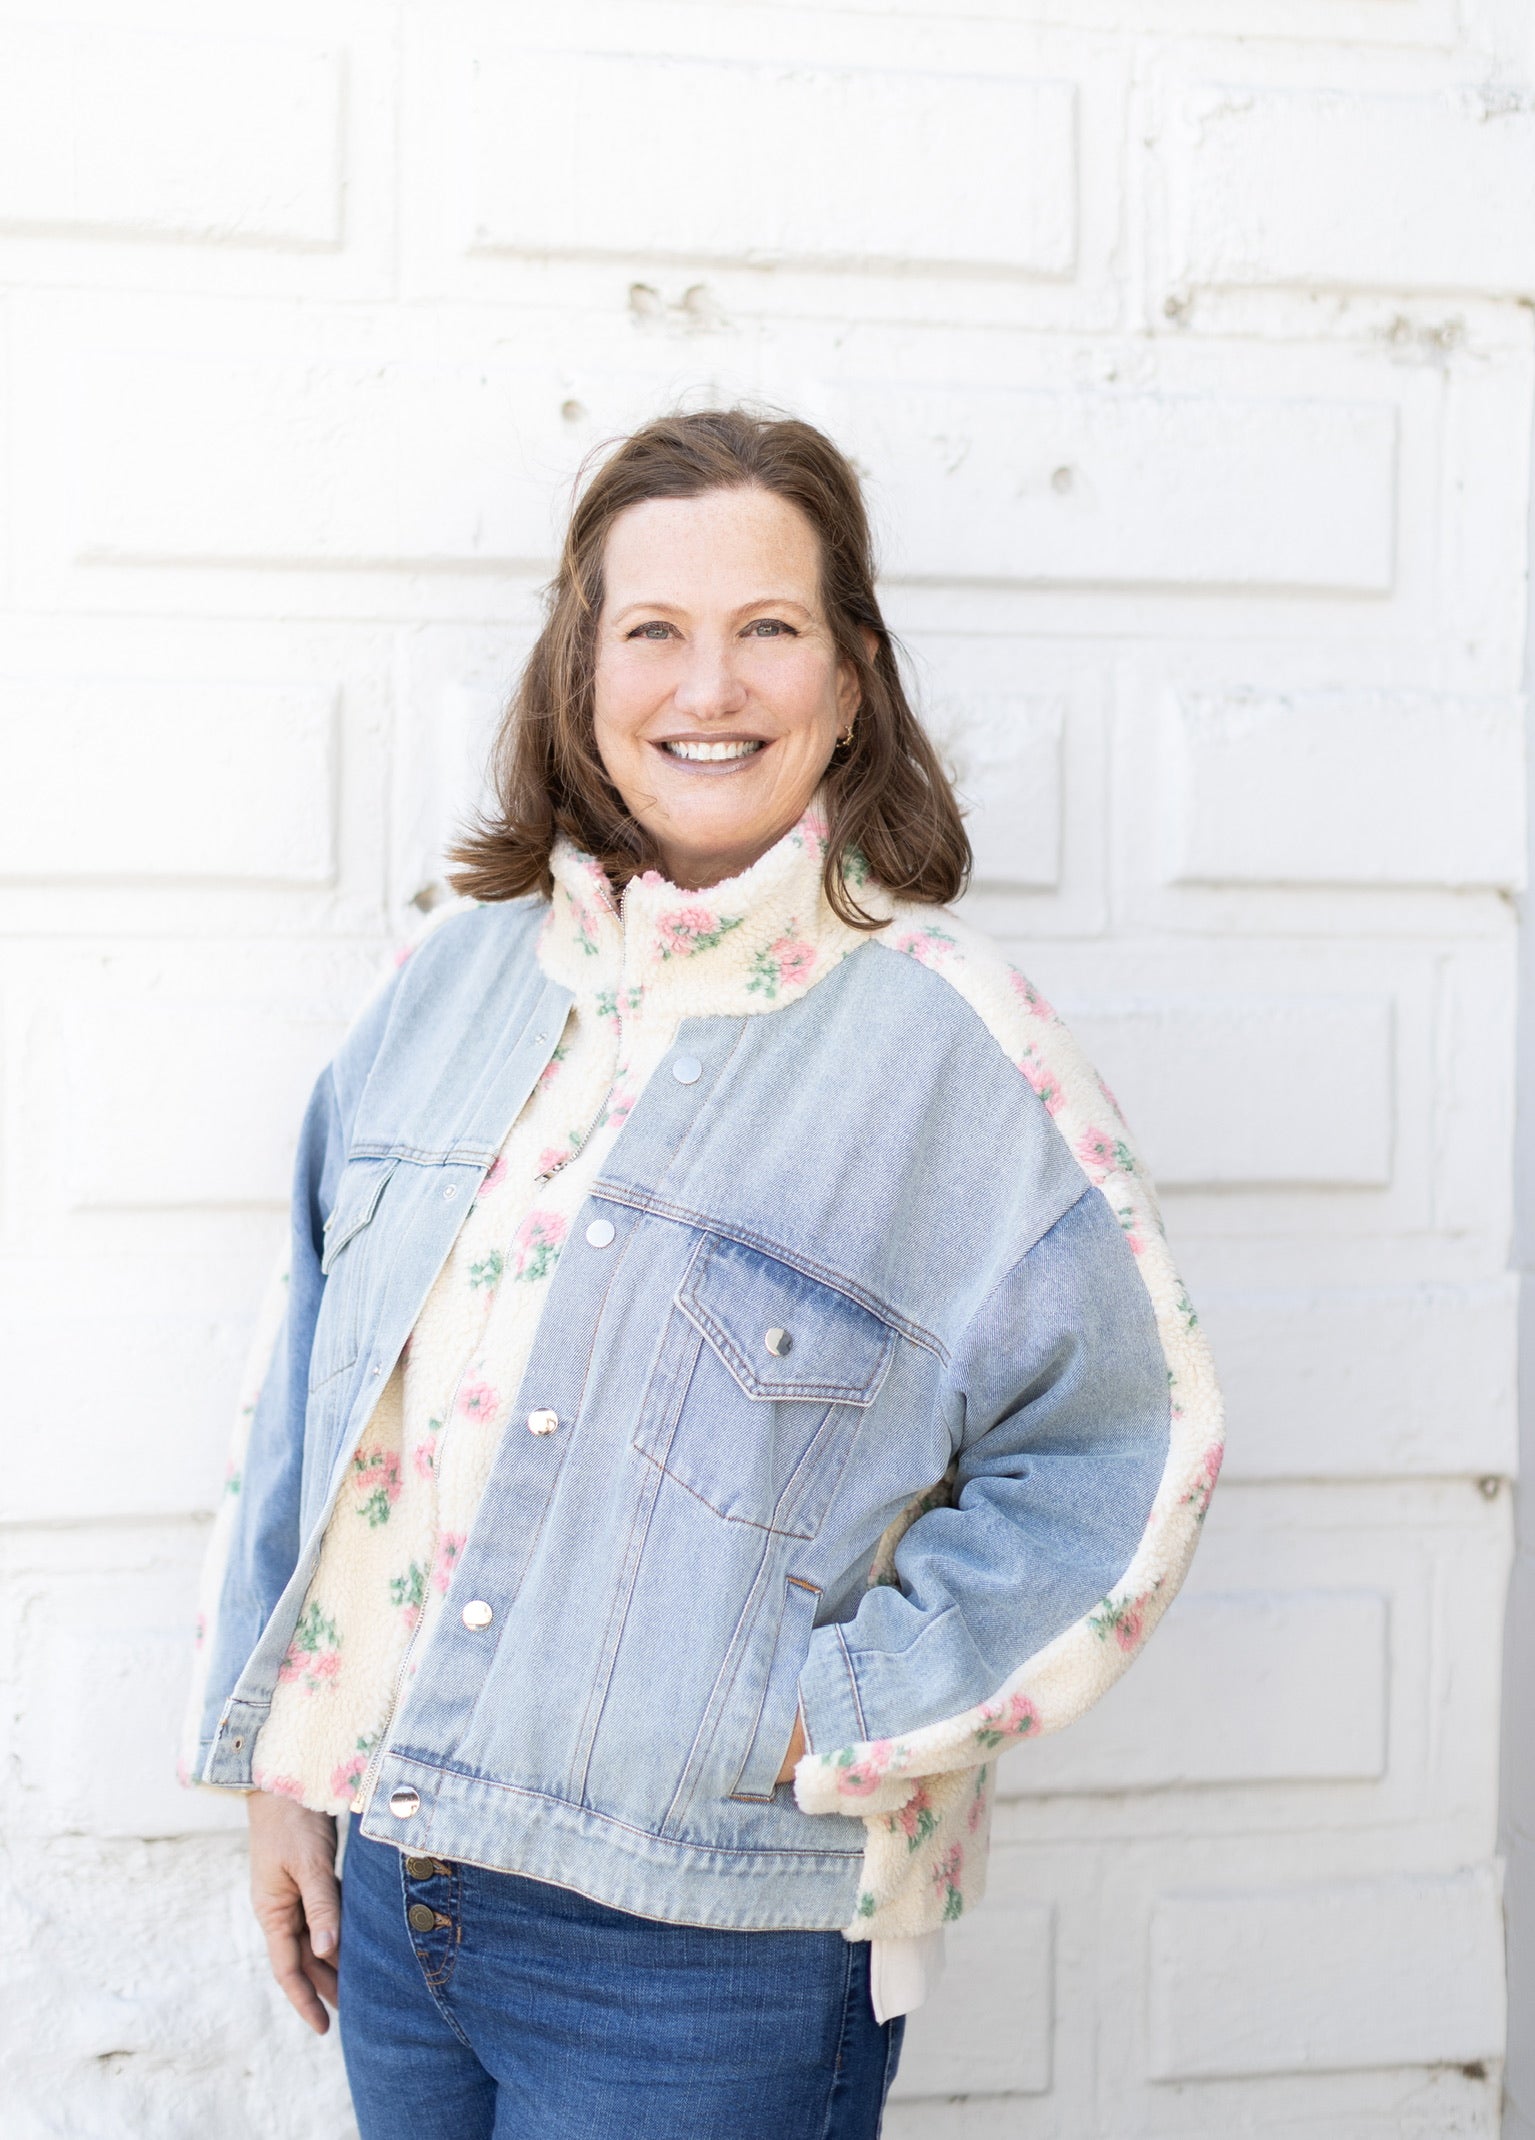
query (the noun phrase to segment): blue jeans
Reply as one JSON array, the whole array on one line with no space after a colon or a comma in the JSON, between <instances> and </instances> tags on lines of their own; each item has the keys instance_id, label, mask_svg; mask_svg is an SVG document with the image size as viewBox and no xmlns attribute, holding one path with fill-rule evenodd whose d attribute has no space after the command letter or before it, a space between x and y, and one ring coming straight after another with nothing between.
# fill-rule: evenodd
<instances>
[{"instance_id":1,"label":"blue jeans","mask_svg":"<svg viewBox=\"0 0 1535 2140\"><path fill-rule=\"evenodd\" d=\"M348 2077L363 2140L875 2140L900 2049L903 2022L876 2023L869 1998L869 1947L828 1932L715 1930L663 1923L615 1911L558 1886L470 1866L413 1858L361 1835L354 1818L344 1859L339 2019Z\"/></svg>"}]
</instances>

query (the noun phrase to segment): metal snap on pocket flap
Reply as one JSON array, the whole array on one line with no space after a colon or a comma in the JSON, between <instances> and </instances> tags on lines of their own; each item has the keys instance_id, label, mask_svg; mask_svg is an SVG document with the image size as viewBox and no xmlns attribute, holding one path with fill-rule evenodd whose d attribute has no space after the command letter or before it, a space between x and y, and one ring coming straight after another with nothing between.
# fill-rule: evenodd
<instances>
[{"instance_id":1,"label":"metal snap on pocket flap","mask_svg":"<svg viewBox=\"0 0 1535 2140\"><path fill-rule=\"evenodd\" d=\"M813 1401L868 1405L877 1393L893 1353L896 1333L873 1313L835 1289L736 1241L709 1236L701 1245L676 1296L677 1306L701 1331L747 1396L766 1401Z\"/></svg>"},{"instance_id":2,"label":"metal snap on pocket flap","mask_svg":"<svg viewBox=\"0 0 1535 2140\"><path fill-rule=\"evenodd\" d=\"M328 1274L337 1255L373 1218L384 1187L398 1163L396 1156L350 1160L343 1170L331 1212L324 1225L321 1271Z\"/></svg>"}]
</instances>

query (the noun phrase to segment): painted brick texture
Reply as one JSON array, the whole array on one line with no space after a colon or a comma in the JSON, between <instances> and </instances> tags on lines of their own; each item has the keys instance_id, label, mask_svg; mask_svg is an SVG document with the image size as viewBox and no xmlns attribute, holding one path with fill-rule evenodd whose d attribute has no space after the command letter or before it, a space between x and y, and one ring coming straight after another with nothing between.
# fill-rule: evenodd
<instances>
[{"instance_id":1,"label":"painted brick texture","mask_svg":"<svg viewBox=\"0 0 1535 2140\"><path fill-rule=\"evenodd\" d=\"M19 3L0 10L0 378L9 407L0 549L0 1407L0 1716L7 1798L0 2087L8 2140L326 2140L350 2130L337 2048L312 2042L266 1984L244 1903L239 1807L177 1789L172 1766L194 1581L304 1091L441 862L536 615L565 485L593 445L674 400L754 395L826 422L869 471L889 613L974 816L974 907L1074 1021L1145 1143L1230 1392L1231 1461L1192 1580L1144 1662L1083 1725L1003 1766L991 1891L911 2033L887 2129L895 2140L1222 2140L1233 2132L1354 2140L1496 2133L1505 2031L1496 1835L1501 1623L1514 1463L1514 1291L1508 1274L1530 413L1535 397L1535 28L1505 0L857 0L610 0L274 0L257 21L216 6Z\"/></svg>"}]
</instances>

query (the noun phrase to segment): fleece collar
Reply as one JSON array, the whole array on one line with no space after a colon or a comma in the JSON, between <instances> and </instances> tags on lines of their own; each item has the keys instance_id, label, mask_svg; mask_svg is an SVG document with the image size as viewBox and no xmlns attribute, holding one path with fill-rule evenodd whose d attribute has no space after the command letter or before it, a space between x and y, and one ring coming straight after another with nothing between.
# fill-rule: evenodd
<instances>
[{"instance_id":1,"label":"fleece collar","mask_svg":"<svg viewBox=\"0 0 1535 2140\"><path fill-rule=\"evenodd\" d=\"M637 1018L751 1014L771 1010L803 995L867 938L840 921L825 899L820 878L827 844L825 815L815 801L792 829L748 870L703 891L682 890L653 870L632 879L618 900L597 862L561 837L552 851L553 897L538 948L542 970L605 1015ZM870 886L857 895L868 906Z\"/></svg>"}]
</instances>

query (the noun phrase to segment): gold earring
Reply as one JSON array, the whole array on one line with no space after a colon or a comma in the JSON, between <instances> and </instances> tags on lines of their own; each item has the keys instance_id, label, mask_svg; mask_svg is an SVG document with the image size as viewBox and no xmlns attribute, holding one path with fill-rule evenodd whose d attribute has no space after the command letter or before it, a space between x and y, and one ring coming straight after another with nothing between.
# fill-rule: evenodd
<instances>
[{"instance_id":1,"label":"gold earring","mask_svg":"<svg viewBox=\"0 0 1535 2140\"><path fill-rule=\"evenodd\" d=\"M849 723L846 732L837 738L838 746L844 748L849 747L853 741L856 716Z\"/></svg>"}]
</instances>

